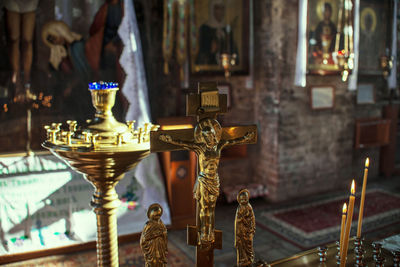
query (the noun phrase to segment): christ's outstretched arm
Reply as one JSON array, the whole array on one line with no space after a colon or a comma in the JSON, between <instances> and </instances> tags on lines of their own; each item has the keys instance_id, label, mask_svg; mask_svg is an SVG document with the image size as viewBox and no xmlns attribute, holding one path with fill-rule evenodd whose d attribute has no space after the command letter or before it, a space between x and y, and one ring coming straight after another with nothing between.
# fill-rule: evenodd
<instances>
[{"instance_id":1,"label":"christ's outstretched arm","mask_svg":"<svg viewBox=\"0 0 400 267\"><path fill-rule=\"evenodd\" d=\"M174 140L170 135L166 134L160 134L159 138L161 141L182 147L188 150L192 150L196 151L198 149L198 145L197 144L193 142L185 141L177 139Z\"/></svg>"},{"instance_id":2,"label":"christ's outstretched arm","mask_svg":"<svg viewBox=\"0 0 400 267\"><path fill-rule=\"evenodd\" d=\"M227 140L226 140L223 142L221 142L222 146L220 147L226 147L224 146L239 144L247 141L250 140L254 137L255 133L253 132L248 132L243 136L238 138Z\"/></svg>"}]
</instances>

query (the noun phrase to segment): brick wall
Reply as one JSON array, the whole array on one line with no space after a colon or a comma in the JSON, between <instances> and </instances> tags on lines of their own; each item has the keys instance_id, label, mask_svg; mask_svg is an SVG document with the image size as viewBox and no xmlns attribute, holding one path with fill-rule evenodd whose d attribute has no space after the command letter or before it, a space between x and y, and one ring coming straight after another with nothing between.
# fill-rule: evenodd
<instances>
[{"instance_id":1,"label":"brick wall","mask_svg":"<svg viewBox=\"0 0 400 267\"><path fill-rule=\"evenodd\" d=\"M372 149L354 150L354 141L355 118L370 117L381 117L381 105L356 106L355 93L347 90L347 83L343 83L340 76L307 76L307 88L294 87L294 78L297 38L298 4L297 0L287 1L255 1L255 42L256 90L257 102L255 119L259 125L259 139L257 155L255 180L260 181L267 184L270 193L269 198L273 201L280 201L341 188L349 187L351 179L356 176L356 180L360 186L365 156L369 155L372 161L370 175L372 179L378 176L379 149ZM314 111L310 107L309 86L332 84L336 88L335 95L335 107L331 110ZM382 85L382 81L377 78L377 84L378 90Z\"/></svg>"},{"instance_id":2,"label":"brick wall","mask_svg":"<svg viewBox=\"0 0 400 267\"><path fill-rule=\"evenodd\" d=\"M367 155L371 158L370 181L378 177L379 148L354 150L355 118L380 117L382 106L378 104L362 106L355 104L355 92L347 90L347 84L342 82L340 76L307 76L307 88L294 87L294 77L297 40L298 0L279 1L275 0L254 0L253 16L254 42L253 73L249 76L231 76L233 106L229 112L220 118L223 125L244 124L258 124L258 144L248 147L249 158L225 161L221 161L219 170L222 186L251 182L267 184L269 192L268 198L272 201L281 201L332 190L349 188L352 177L356 177L360 187L364 160ZM152 105L157 107L156 117L172 115L174 109L160 104L163 100L170 104L175 103L176 98L169 88L179 76L167 76L159 75L158 81L152 83L164 84L166 88L150 88L164 97L150 96ZM330 84L335 87L335 106L332 110L314 111L310 109L309 86ZM199 81L224 81L224 76L190 77L192 85ZM360 77L361 81L367 80L375 82L378 92L382 91L383 82L380 77ZM251 88L245 88L248 81L252 84ZM378 100L383 97L378 93Z\"/></svg>"}]
</instances>

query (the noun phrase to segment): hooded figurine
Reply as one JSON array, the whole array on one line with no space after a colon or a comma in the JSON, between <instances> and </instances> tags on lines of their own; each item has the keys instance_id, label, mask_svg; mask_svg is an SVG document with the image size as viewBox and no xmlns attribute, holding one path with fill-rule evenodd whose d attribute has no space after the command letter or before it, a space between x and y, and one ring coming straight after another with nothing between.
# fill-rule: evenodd
<instances>
[{"instance_id":1,"label":"hooded figurine","mask_svg":"<svg viewBox=\"0 0 400 267\"><path fill-rule=\"evenodd\" d=\"M147 215L149 219L146 223L141 235L140 241L140 245L145 259L145 267L165 267L167 263L167 230L160 218L161 218L163 211L162 207L158 203L154 203L148 208Z\"/></svg>"}]
</instances>

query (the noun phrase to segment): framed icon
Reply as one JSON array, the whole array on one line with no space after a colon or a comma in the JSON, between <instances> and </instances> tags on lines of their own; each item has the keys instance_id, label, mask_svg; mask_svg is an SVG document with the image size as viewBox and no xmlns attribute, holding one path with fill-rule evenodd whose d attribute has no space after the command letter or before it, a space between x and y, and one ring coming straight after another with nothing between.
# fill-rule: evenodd
<instances>
[{"instance_id":1,"label":"framed icon","mask_svg":"<svg viewBox=\"0 0 400 267\"><path fill-rule=\"evenodd\" d=\"M195 10L196 24L198 36L198 52L192 55L191 62L191 70L193 74L210 73L223 73L223 69L220 63L221 54L226 53L231 55L236 54L236 63L231 70L234 73L248 73L249 63L249 1L243 0L197 0L195 3Z\"/></svg>"},{"instance_id":2,"label":"framed icon","mask_svg":"<svg viewBox=\"0 0 400 267\"><path fill-rule=\"evenodd\" d=\"M343 43L344 36L340 34L340 27L344 25L340 23L340 17L344 18L343 10L340 9L341 4L341 0L308 0L307 27L307 67L308 73L324 75L327 74L336 74L340 72L340 69L337 55L344 47ZM352 12L348 12L348 17L352 17Z\"/></svg>"}]
</instances>

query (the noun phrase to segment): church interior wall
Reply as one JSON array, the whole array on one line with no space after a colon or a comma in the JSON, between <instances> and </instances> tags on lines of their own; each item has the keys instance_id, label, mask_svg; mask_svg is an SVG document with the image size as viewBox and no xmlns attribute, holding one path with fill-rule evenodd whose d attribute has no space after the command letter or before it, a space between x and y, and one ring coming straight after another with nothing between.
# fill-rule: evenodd
<instances>
[{"instance_id":1,"label":"church interior wall","mask_svg":"<svg viewBox=\"0 0 400 267\"><path fill-rule=\"evenodd\" d=\"M297 23L288 23L298 20L298 0L284 1L262 0L254 2L253 16L254 34L253 75L233 75L229 81L232 87L233 105L228 114L220 118L225 125L233 124L256 123L259 129L258 145L248 147L248 159L227 160L220 163L221 186L250 182L267 184L269 193L268 199L272 201L280 201L337 189L343 189L349 186L347 182L353 177L361 179L361 171L366 155L371 158L371 179L377 179L379 175L379 148L354 149L355 120L359 118L374 117L382 117L382 103L384 96L384 80L380 77L360 76L359 82L373 82L377 89L377 104L365 105L356 105L356 91L349 91L339 75L326 76L308 75L306 88L293 86L296 57ZM182 116L185 109L171 109L177 98L177 90L171 83L179 87L179 75L163 76L161 64L147 63L152 65L149 72L158 73L158 79L154 83L151 101L154 116L176 116L178 110ZM312 86L327 84L335 86L335 107L330 110L311 110L309 91ZM191 86L195 86L197 81L224 81L224 76L190 76ZM154 53L154 49L161 51L160 42L157 47L150 48L147 54L156 55L161 60L161 53ZM153 9L151 2L141 1L148 13ZM157 20L152 16L153 25L162 25L162 15ZM157 31L157 27L153 27L145 34L154 36L150 31ZM251 88L246 88L250 80ZM169 103L162 106L160 102Z\"/></svg>"}]
</instances>

